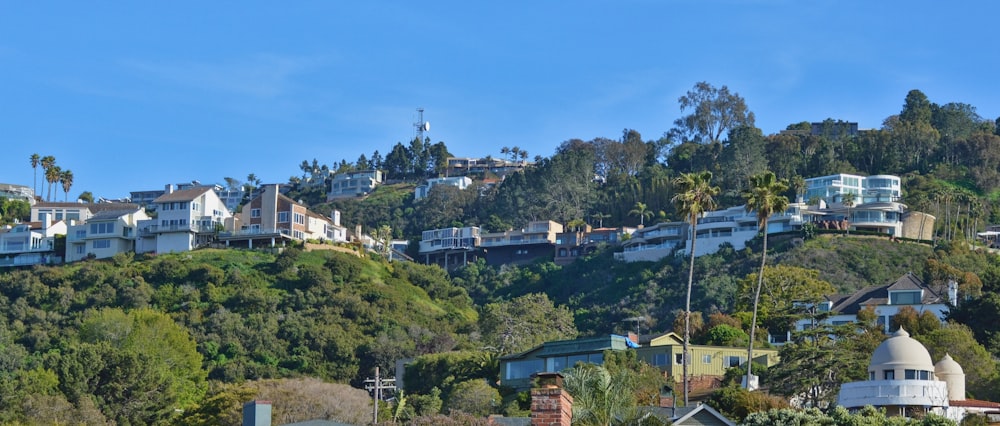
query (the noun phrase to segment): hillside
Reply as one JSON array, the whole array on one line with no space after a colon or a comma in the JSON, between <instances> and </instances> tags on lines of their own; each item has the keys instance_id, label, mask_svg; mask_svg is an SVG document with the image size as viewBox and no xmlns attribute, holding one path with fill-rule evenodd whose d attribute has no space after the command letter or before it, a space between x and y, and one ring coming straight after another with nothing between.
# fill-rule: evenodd
<instances>
[{"instance_id":1,"label":"hillside","mask_svg":"<svg viewBox=\"0 0 1000 426\"><path fill-rule=\"evenodd\" d=\"M105 417L134 424L151 424L169 417L163 407L192 407L206 391L206 379L233 382L262 378L312 376L331 381L359 383L377 365L390 372L395 359L451 349L464 343L476 326L477 313L465 291L452 285L441 269L408 263L387 264L344 253L290 249L277 256L259 251L206 250L134 260L121 254L110 262L90 261L64 266L3 271L0 275L0 303L4 313L0 327L0 354L4 367L0 382L13 391L3 398L0 420L16 418L27 398L40 393L77 405L89 399ZM148 384L141 395L123 391L129 382ZM48 378L39 382L38 373Z\"/></svg>"}]
</instances>

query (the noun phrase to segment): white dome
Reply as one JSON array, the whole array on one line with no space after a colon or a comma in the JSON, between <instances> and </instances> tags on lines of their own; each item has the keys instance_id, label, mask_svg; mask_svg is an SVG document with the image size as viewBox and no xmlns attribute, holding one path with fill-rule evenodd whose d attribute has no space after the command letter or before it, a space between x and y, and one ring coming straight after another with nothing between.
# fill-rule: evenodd
<instances>
[{"instance_id":1,"label":"white dome","mask_svg":"<svg viewBox=\"0 0 1000 426\"><path fill-rule=\"evenodd\" d=\"M915 370L934 371L934 365L927 349L919 342L911 338L906 331L901 328L893 334L876 348L870 362L869 371L896 370L910 369Z\"/></svg>"},{"instance_id":2,"label":"white dome","mask_svg":"<svg viewBox=\"0 0 1000 426\"><path fill-rule=\"evenodd\" d=\"M935 374L939 376L950 374L960 374L964 375L964 371L962 367L955 361L954 361L950 354L946 354L935 366Z\"/></svg>"}]
</instances>

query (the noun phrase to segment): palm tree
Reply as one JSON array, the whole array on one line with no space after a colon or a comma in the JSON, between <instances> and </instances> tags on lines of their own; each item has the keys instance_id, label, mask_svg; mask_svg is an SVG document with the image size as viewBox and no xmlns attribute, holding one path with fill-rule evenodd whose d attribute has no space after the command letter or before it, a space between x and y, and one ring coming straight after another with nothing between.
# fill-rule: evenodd
<instances>
[{"instance_id":1,"label":"palm tree","mask_svg":"<svg viewBox=\"0 0 1000 426\"><path fill-rule=\"evenodd\" d=\"M629 213L629 215L636 216L640 217L640 228L644 226L644 221L645 217L651 217L653 214L653 212L649 210L647 204L640 202L636 202L635 206Z\"/></svg>"},{"instance_id":2,"label":"palm tree","mask_svg":"<svg viewBox=\"0 0 1000 426\"><path fill-rule=\"evenodd\" d=\"M721 190L718 186L711 186L712 173L708 171L697 173L690 173L684 174L674 179L673 184L676 194L671 200L677 207L677 211L685 216L691 227L691 240L689 274L686 302L684 315L685 331L683 343L683 383L684 405L688 407L689 399L689 388L688 377L690 328L691 296L692 291L696 240L697 232L697 219L703 213L716 207L715 196L719 194Z\"/></svg>"},{"instance_id":3,"label":"palm tree","mask_svg":"<svg viewBox=\"0 0 1000 426\"><path fill-rule=\"evenodd\" d=\"M598 228L603 228L603 220L607 218L610 218L611 214L606 214L599 212L595 212L591 217L599 222Z\"/></svg>"},{"instance_id":4,"label":"palm tree","mask_svg":"<svg viewBox=\"0 0 1000 426\"><path fill-rule=\"evenodd\" d=\"M72 171L67 169L67 170L61 172L59 177L59 181L64 191L64 201L68 201L68 193L72 186L74 177Z\"/></svg>"},{"instance_id":5,"label":"palm tree","mask_svg":"<svg viewBox=\"0 0 1000 426\"><path fill-rule=\"evenodd\" d=\"M55 157L51 156L45 156L40 159L40 164L43 169L43 176L47 182L52 182L48 179L49 177L49 171L55 164Z\"/></svg>"},{"instance_id":6,"label":"palm tree","mask_svg":"<svg viewBox=\"0 0 1000 426\"><path fill-rule=\"evenodd\" d=\"M750 326L749 346L748 350L746 382L748 389L750 385L752 360L759 300L760 293L762 288L766 259L768 235L767 230L768 219L772 214L784 212L788 208L789 201L786 196L782 195L790 187L786 179L778 180L772 171L767 171L750 177L751 185L742 195L746 200L746 212L756 211L759 229L763 234L763 242L761 266L758 276L758 280L754 296L752 320Z\"/></svg>"},{"instance_id":7,"label":"palm tree","mask_svg":"<svg viewBox=\"0 0 1000 426\"><path fill-rule=\"evenodd\" d=\"M93 194L89 191L83 191L77 198L89 204L93 204Z\"/></svg>"},{"instance_id":8,"label":"palm tree","mask_svg":"<svg viewBox=\"0 0 1000 426\"><path fill-rule=\"evenodd\" d=\"M856 194L849 192L842 195L841 203L847 208L847 214L846 221L847 223L845 227L846 233L849 237L849 230L851 219L851 208L854 207L856 199Z\"/></svg>"},{"instance_id":9,"label":"palm tree","mask_svg":"<svg viewBox=\"0 0 1000 426\"><path fill-rule=\"evenodd\" d=\"M30 163L34 173L34 188L33 186L34 195L37 195L38 192L37 187L37 167L39 166L41 158L39 154L35 153L30 156Z\"/></svg>"},{"instance_id":10,"label":"palm tree","mask_svg":"<svg viewBox=\"0 0 1000 426\"><path fill-rule=\"evenodd\" d=\"M51 195L54 184L58 182L61 174L61 167L53 165L46 171L45 176L46 181L49 183L48 191L46 199L51 201Z\"/></svg>"}]
</instances>

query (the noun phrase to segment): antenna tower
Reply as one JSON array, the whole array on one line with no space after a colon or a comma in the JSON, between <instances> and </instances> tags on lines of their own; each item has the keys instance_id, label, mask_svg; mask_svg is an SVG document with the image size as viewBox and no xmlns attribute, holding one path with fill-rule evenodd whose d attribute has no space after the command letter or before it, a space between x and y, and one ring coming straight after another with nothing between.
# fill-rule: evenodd
<instances>
[{"instance_id":1,"label":"antenna tower","mask_svg":"<svg viewBox=\"0 0 1000 426\"><path fill-rule=\"evenodd\" d=\"M416 130L416 135L418 139L422 142L424 141L424 132L429 131L430 127L430 123L424 120L423 116L424 108L417 108L418 116L418 120L413 125Z\"/></svg>"}]
</instances>

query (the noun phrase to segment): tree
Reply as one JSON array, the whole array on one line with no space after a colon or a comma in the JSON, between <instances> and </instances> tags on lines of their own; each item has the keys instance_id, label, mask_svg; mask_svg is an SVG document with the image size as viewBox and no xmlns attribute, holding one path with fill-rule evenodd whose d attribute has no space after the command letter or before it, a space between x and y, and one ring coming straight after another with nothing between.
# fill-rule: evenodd
<instances>
[{"instance_id":1,"label":"tree","mask_svg":"<svg viewBox=\"0 0 1000 426\"><path fill-rule=\"evenodd\" d=\"M76 198L83 201L86 203L90 204L94 202L94 198L93 194L89 191L84 191Z\"/></svg>"},{"instance_id":2,"label":"tree","mask_svg":"<svg viewBox=\"0 0 1000 426\"><path fill-rule=\"evenodd\" d=\"M483 344L492 352L502 355L524 351L547 341L569 339L576 337L577 333L572 314L565 306L556 307L545 294L535 293L522 296L506 301L491 303L484 306L480 318L480 328Z\"/></svg>"},{"instance_id":3,"label":"tree","mask_svg":"<svg viewBox=\"0 0 1000 426\"><path fill-rule=\"evenodd\" d=\"M756 212L760 232L762 232L763 243L760 272L756 289L754 294L753 313L750 328L750 338L748 349L746 384L749 388L752 374L750 366L753 356L753 349L757 319L758 304L763 280L766 261L768 234L767 223L772 214L785 212L789 203L787 197L783 195L790 187L785 179L778 180L772 171L768 171L751 177L751 187L742 194L747 203L746 212Z\"/></svg>"},{"instance_id":4,"label":"tree","mask_svg":"<svg viewBox=\"0 0 1000 426\"><path fill-rule=\"evenodd\" d=\"M847 214L846 218L847 224L845 228L846 235L849 235L849 229L851 225L852 220L851 215L851 209L854 207L856 199L856 194L849 192L842 195L841 204L847 208Z\"/></svg>"},{"instance_id":5,"label":"tree","mask_svg":"<svg viewBox=\"0 0 1000 426\"><path fill-rule=\"evenodd\" d=\"M68 195L69 191L72 186L73 182L73 174L69 169L60 172L59 181L63 189L64 193L64 201L68 201Z\"/></svg>"},{"instance_id":6,"label":"tree","mask_svg":"<svg viewBox=\"0 0 1000 426\"><path fill-rule=\"evenodd\" d=\"M52 197L52 190L54 185L59 182L62 171L59 166L54 165L46 171L45 176L46 180L49 184L47 195L47 200L51 201Z\"/></svg>"},{"instance_id":7,"label":"tree","mask_svg":"<svg viewBox=\"0 0 1000 426\"><path fill-rule=\"evenodd\" d=\"M820 302L825 295L834 294L836 290L832 284L819 278L819 270L782 265L764 267L764 281L766 285L766 291L761 291L758 306L758 321L762 324L779 327L783 329L807 313L797 306L805 305L809 306ZM740 281L739 294L753 295L760 271L749 274ZM739 298L736 307L737 311L746 312L752 310L752 300L748 298Z\"/></svg>"},{"instance_id":8,"label":"tree","mask_svg":"<svg viewBox=\"0 0 1000 426\"><path fill-rule=\"evenodd\" d=\"M793 340L781 346L779 351L780 363L769 369L771 392L789 397L794 396L801 398L803 407L822 407L835 404L841 383L865 380L871 355L875 349L885 339L878 326L854 323L837 326L822 323L811 329L793 333Z\"/></svg>"},{"instance_id":9,"label":"tree","mask_svg":"<svg viewBox=\"0 0 1000 426\"><path fill-rule=\"evenodd\" d=\"M490 385L483 379L474 379L457 383L445 402L445 408L450 411L459 411L481 417L485 417L496 412L500 402L500 396L498 390Z\"/></svg>"},{"instance_id":10,"label":"tree","mask_svg":"<svg viewBox=\"0 0 1000 426\"><path fill-rule=\"evenodd\" d=\"M46 155L39 161L42 166L42 176L49 185L48 192L50 196L45 198L47 201L52 194L52 182L55 181L49 178L53 175L50 171L56 164L56 158L50 155Z\"/></svg>"},{"instance_id":11,"label":"tree","mask_svg":"<svg viewBox=\"0 0 1000 426\"><path fill-rule=\"evenodd\" d=\"M605 361L603 365L580 363L569 369L563 370L565 389L573 398L573 424L600 426L634 424L639 424L640 413L636 410L637 406L657 405L659 395L659 391L664 382L662 374L657 369L637 360L633 351L604 351Z\"/></svg>"},{"instance_id":12,"label":"tree","mask_svg":"<svg viewBox=\"0 0 1000 426\"><path fill-rule=\"evenodd\" d=\"M41 158L38 153L33 153L30 157L30 163L34 173L34 186L33 188L34 194L36 197L38 192L37 185L37 168L40 164Z\"/></svg>"},{"instance_id":13,"label":"tree","mask_svg":"<svg viewBox=\"0 0 1000 426\"><path fill-rule=\"evenodd\" d=\"M691 297L693 282L695 252L695 246L697 235L697 221L699 216L706 211L714 209L716 205L715 198L721 190L718 186L711 186L712 173L708 171L697 173L691 173L683 174L677 178L673 182L676 193L672 200L676 207L678 212L683 215L691 226L691 239L689 272L685 310L685 321L683 377L684 389L684 405L688 406L689 400L688 367L690 332Z\"/></svg>"},{"instance_id":14,"label":"tree","mask_svg":"<svg viewBox=\"0 0 1000 426\"><path fill-rule=\"evenodd\" d=\"M674 124L677 129L695 141L708 142L720 142L721 136L730 130L740 126L753 127L755 119L753 113L749 111L743 98L736 93L731 93L725 85L720 88L716 88L706 82L699 82L694 87L678 100L682 112L689 109L692 113L676 120Z\"/></svg>"},{"instance_id":15,"label":"tree","mask_svg":"<svg viewBox=\"0 0 1000 426\"><path fill-rule=\"evenodd\" d=\"M651 217L653 214L648 208L646 204L641 202L636 202L635 207L630 211L628 215L640 217L640 227L644 227L644 219L647 217Z\"/></svg>"}]
</instances>

